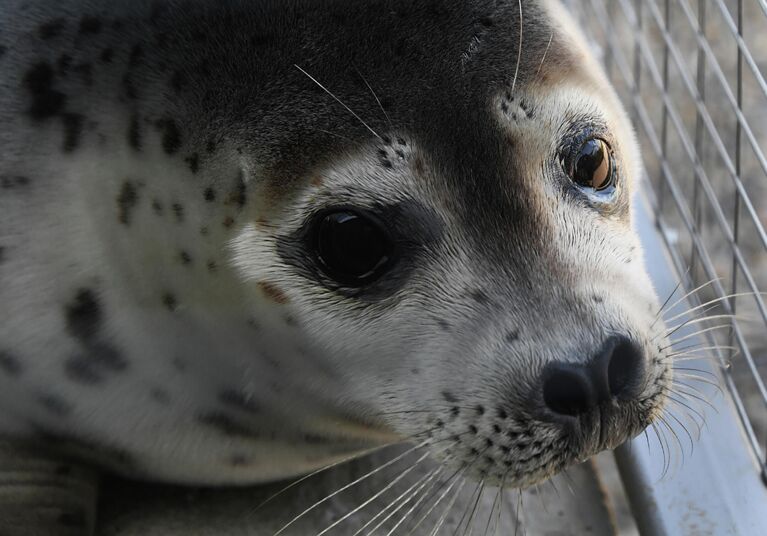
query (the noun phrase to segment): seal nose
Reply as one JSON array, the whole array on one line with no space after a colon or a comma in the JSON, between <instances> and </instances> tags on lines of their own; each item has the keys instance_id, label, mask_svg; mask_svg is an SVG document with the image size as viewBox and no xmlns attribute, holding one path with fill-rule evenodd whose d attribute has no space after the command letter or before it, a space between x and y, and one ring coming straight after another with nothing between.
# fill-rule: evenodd
<instances>
[{"instance_id":1,"label":"seal nose","mask_svg":"<svg viewBox=\"0 0 767 536\"><path fill-rule=\"evenodd\" d=\"M607 341L596 355L585 364L579 364L555 362L548 364L543 373L543 399L547 408L557 414L568 416L576 416L589 412L599 405L614 399L630 399L640 382L642 363L642 353L635 343L624 337L613 337Z\"/></svg>"}]
</instances>

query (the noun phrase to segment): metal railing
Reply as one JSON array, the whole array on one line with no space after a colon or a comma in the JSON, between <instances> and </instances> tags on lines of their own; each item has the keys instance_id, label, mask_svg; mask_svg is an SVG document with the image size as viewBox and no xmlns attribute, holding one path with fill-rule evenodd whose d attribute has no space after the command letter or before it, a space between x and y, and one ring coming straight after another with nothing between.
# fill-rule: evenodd
<instances>
[{"instance_id":1,"label":"metal railing","mask_svg":"<svg viewBox=\"0 0 767 536\"><path fill-rule=\"evenodd\" d=\"M722 347L717 353L724 381L736 407L750 447L767 479L767 297L759 292L767 289L767 85L767 0L579 0L568 2L573 13L601 54L609 76L632 115L642 149L643 160L648 179L645 190L652 209L652 216L670 254L677 273L689 291L709 283L692 297L695 304L721 298L710 307L709 314L738 315L728 320L726 328L710 330L711 342Z\"/></svg>"}]
</instances>

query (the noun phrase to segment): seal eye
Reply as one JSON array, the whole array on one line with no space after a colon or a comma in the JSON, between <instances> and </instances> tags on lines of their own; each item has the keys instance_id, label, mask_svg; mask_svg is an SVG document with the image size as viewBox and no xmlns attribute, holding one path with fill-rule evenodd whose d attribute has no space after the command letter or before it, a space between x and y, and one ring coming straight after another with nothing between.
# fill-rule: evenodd
<instances>
[{"instance_id":1,"label":"seal eye","mask_svg":"<svg viewBox=\"0 0 767 536\"><path fill-rule=\"evenodd\" d=\"M393 245L392 241L383 226L375 218L350 210L339 210L323 214L317 223L314 246L317 259L322 269L329 277L342 284L354 287L361 287L378 278L391 265Z\"/></svg>"},{"instance_id":2,"label":"seal eye","mask_svg":"<svg viewBox=\"0 0 767 536\"><path fill-rule=\"evenodd\" d=\"M592 188L597 191L601 191L614 184L614 166L609 147L606 142L598 138L592 138L584 142L578 150L568 174L574 182L581 186Z\"/></svg>"}]
</instances>

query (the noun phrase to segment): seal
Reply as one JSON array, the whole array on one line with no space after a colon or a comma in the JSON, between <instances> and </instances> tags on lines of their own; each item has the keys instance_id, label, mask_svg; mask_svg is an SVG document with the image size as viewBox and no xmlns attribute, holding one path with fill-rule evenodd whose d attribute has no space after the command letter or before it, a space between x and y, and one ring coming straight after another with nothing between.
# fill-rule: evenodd
<instances>
[{"instance_id":1,"label":"seal","mask_svg":"<svg viewBox=\"0 0 767 536\"><path fill-rule=\"evenodd\" d=\"M306 473L380 445L408 440L469 475L517 487L531 484L640 432L661 413L673 372L658 302L642 264L640 244L631 227L630 197L638 179L638 149L628 118L594 58L560 5L551 1L410 2L395 0L122 2L65 0L57 3L2 0L0 46L0 175L3 181L0 202L0 430L5 437L38 441L125 476L185 484L238 484L264 482Z\"/></svg>"}]
</instances>

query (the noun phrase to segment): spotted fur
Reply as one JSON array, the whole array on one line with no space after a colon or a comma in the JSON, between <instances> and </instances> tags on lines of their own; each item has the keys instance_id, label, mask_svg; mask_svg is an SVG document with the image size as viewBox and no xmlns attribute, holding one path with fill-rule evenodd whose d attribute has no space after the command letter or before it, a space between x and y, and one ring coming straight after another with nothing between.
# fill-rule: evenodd
<instances>
[{"instance_id":1,"label":"spotted fur","mask_svg":"<svg viewBox=\"0 0 767 536\"><path fill-rule=\"evenodd\" d=\"M666 361L651 342L663 329L652 317L657 305L631 225L630 196L637 177L637 150L627 118L593 58L555 4L545 1L516 1L418 2L399 0L110 2L106 0L46 2L1 0L0 67L0 328L0 432L39 439L55 437L62 448L122 472L167 481L201 484L267 481L299 474L385 442L431 437L437 455L458 464L473 460L470 472L523 486L641 431L659 411L669 376ZM633 402L618 405L608 422L573 429L539 415L541 373L549 362L583 363L615 332L629 337L646 352L641 392ZM345 288L322 274L307 249L306 226L318 209L336 205L366 206L402 236L402 258L387 276L362 290ZM576 189L557 162L564 147L587 130L609 140L621 173L615 195L609 202Z\"/></svg>"}]
</instances>

